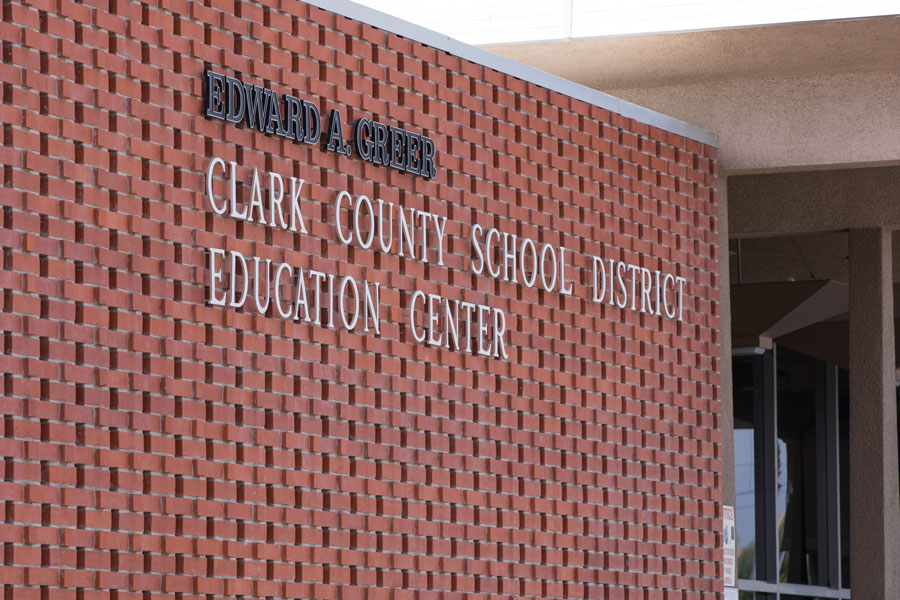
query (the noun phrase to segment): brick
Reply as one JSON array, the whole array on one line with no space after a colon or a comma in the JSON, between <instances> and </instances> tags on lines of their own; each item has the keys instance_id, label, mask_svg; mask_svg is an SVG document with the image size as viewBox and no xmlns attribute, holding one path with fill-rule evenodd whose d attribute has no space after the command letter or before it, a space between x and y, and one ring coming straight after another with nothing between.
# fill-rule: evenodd
<instances>
[{"instance_id":1,"label":"brick","mask_svg":"<svg viewBox=\"0 0 900 600\"><path fill-rule=\"evenodd\" d=\"M4 67L10 101L0 109L7 130L3 284L4 440L6 517L0 533L8 551L0 579L11 597L29 597L37 585L56 596L140 597L160 593L339 598L424 597L714 598L718 595L721 457L717 290L716 150L397 36L301 3L165 3L159 7L118 0L109 7L74 3L11 5L12 18L0 31L12 60ZM433 136L438 150L438 175L428 180L203 117L201 70L206 66L342 111L346 137L353 119L364 116ZM274 309L210 307L207 297L211 246L382 284L382 335L280 319ZM337 243L332 220L336 189L448 216L444 266ZM205 171L212 156L238 161L249 178L250 168L306 179L302 207L309 231L306 236L212 214L205 196ZM413 289L500 308L507 313L511 357L507 362L414 343L404 322ZM571 298L471 273L473 223L571 249ZM591 266L588 253L685 276L689 281L685 323L589 302ZM55 49L43 73L41 54Z\"/></svg>"}]
</instances>

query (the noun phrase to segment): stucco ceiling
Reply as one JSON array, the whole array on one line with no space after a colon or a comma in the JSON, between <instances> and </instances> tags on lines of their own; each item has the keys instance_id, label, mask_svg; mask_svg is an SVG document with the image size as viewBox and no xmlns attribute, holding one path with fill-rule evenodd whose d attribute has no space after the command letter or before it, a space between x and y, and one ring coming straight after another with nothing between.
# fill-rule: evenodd
<instances>
[{"instance_id":1,"label":"stucco ceiling","mask_svg":"<svg viewBox=\"0 0 900 600\"><path fill-rule=\"evenodd\" d=\"M560 41L486 46L487 50L601 90L659 86L716 80L766 77L823 75L836 73L890 71L900 69L900 16L748 27L681 33L604 37Z\"/></svg>"}]
</instances>

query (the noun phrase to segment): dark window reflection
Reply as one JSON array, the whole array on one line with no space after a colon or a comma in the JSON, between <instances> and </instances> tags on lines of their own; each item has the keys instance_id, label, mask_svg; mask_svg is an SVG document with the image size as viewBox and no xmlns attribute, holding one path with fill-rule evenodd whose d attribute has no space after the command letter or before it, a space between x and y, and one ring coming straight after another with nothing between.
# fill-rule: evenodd
<instances>
[{"instance_id":1,"label":"dark window reflection","mask_svg":"<svg viewBox=\"0 0 900 600\"><path fill-rule=\"evenodd\" d=\"M736 499L736 539L737 575L739 579L753 579L757 578L756 559L756 512L757 508L755 452L754 448L756 419L760 418L754 413L754 369L760 362L758 357L735 357L733 364L734 402L734 443Z\"/></svg>"},{"instance_id":2,"label":"dark window reflection","mask_svg":"<svg viewBox=\"0 0 900 600\"><path fill-rule=\"evenodd\" d=\"M818 528L818 505L816 427L816 408L817 360L787 351L780 351L778 356L777 421L777 485L776 499L777 537L779 544L779 581L788 583L820 585L819 563L820 539Z\"/></svg>"},{"instance_id":3,"label":"dark window reflection","mask_svg":"<svg viewBox=\"0 0 900 600\"><path fill-rule=\"evenodd\" d=\"M764 579L785 584L795 595L806 586L836 587L840 575L842 588L850 589L849 532L849 395L848 375L821 361L780 347L776 353L733 357L734 439L738 578L742 580ZM740 600L770 600L779 594L741 592ZM786 600L796 597L783 594L779 597ZM832 565L840 569L829 574Z\"/></svg>"},{"instance_id":4,"label":"dark window reflection","mask_svg":"<svg viewBox=\"0 0 900 600\"><path fill-rule=\"evenodd\" d=\"M840 555L841 587L850 589L850 540L849 517L849 381L849 375L846 370L840 369L838 377L839 386L838 391L839 481L840 535Z\"/></svg>"}]
</instances>

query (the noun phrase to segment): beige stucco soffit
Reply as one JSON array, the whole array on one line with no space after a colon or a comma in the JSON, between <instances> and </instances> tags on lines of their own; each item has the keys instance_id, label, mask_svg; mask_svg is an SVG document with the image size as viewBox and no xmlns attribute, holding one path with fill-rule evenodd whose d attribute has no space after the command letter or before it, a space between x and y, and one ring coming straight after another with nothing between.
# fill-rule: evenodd
<instances>
[{"instance_id":1,"label":"beige stucco soffit","mask_svg":"<svg viewBox=\"0 0 900 600\"><path fill-rule=\"evenodd\" d=\"M883 227L900 230L900 167L896 166L872 167L728 176L729 230L731 237L750 237L846 230L850 228Z\"/></svg>"}]
</instances>

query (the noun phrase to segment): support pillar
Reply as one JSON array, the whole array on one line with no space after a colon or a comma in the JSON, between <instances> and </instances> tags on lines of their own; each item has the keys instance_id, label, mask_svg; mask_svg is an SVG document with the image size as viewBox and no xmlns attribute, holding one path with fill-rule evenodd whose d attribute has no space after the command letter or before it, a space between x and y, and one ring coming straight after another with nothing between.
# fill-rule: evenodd
<instances>
[{"instance_id":1,"label":"support pillar","mask_svg":"<svg viewBox=\"0 0 900 600\"><path fill-rule=\"evenodd\" d=\"M730 282L729 237L727 192L727 178L722 174L719 179L718 194L719 262L720 366L721 401L722 411L720 431L722 438L721 454L722 468L722 484L723 502L734 507L736 503L735 488L733 384L732 375L732 348Z\"/></svg>"},{"instance_id":2,"label":"support pillar","mask_svg":"<svg viewBox=\"0 0 900 600\"><path fill-rule=\"evenodd\" d=\"M880 228L850 230L850 483L850 507L851 593L854 598L870 600L896 600L900 584L900 477L898 473L896 382L894 334L891 231Z\"/></svg>"},{"instance_id":3,"label":"support pillar","mask_svg":"<svg viewBox=\"0 0 900 600\"><path fill-rule=\"evenodd\" d=\"M734 445L734 418L733 395L730 279L729 229L728 220L727 183L726 176L720 174L718 189L718 217L717 221L719 241L718 247L719 287L718 311L720 316L719 327L720 363L719 361L721 414L719 426L721 433L721 444L720 448L721 470L722 503L736 509Z\"/></svg>"}]
</instances>

